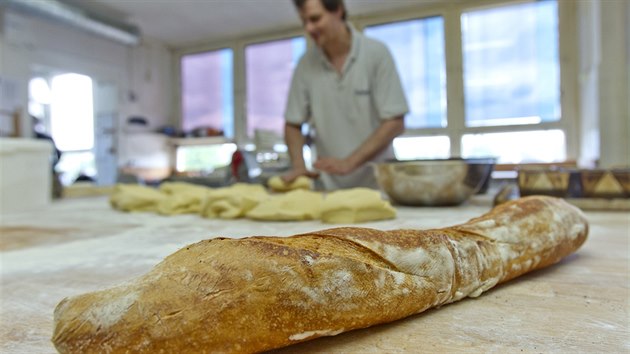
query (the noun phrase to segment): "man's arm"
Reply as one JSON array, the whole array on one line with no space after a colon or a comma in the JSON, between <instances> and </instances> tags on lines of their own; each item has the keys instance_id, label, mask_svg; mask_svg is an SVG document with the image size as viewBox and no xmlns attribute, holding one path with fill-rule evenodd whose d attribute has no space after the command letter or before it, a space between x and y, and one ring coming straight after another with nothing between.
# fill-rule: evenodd
<instances>
[{"instance_id":1,"label":"man's arm","mask_svg":"<svg viewBox=\"0 0 630 354\"><path fill-rule=\"evenodd\" d=\"M291 170L281 177L285 183L291 183L298 177L304 175L310 177L315 177L319 174L307 170L303 155L303 148L305 141L305 139L301 131L301 125L297 125L288 123L285 123L284 136L292 166Z\"/></svg>"},{"instance_id":2,"label":"man's arm","mask_svg":"<svg viewBox=\"0 0 630 354\"><path fill-rule=\"evenodd\" d=\"M330 157L323 157L319 159L314 163L314 167L320 170L331 174L344 175L352 172L364 164L387 147L392 142L394 138L398 136L404 132L404 123L403 116L399 116L394 118L382 121L381 125L349 156L343 159L339 159Z\"/></svg>"}]
</instances>

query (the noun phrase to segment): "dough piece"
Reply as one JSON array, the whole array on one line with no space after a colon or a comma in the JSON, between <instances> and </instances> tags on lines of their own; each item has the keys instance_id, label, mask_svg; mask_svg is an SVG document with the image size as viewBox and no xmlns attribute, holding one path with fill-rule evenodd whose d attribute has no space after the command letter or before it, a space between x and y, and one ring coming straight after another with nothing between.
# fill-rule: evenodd
<instances>
[{"instance_id":1,"label":"dough piece","mask_svg":"<svg viewBox=\"0 0 630 354\"><path fill-rule=\"evenodd\" d=\"M396 211L388 201L382 199L380 192L366 188L353 188L355 189L339 190L331 193L326 196L324 200L321 219L324 223L343 224L348 224L388 219L396 218Z\"/></svg>"},{"instance_id":2,"label":"dough piece","mask_svg":"<svg viewBox=\"0 0 630 354\"><path fill-rule=\"evenodd\" d=\"M323 200L322 194L317 192L302 190L297 189L284 194L272 196L268 199L263 201L247 213L246 217L257 220L280 221L295 221L319 219Z\"/></svg>"},{"instance_id":3,"label":"dough piece","mask_svg":"<svg viewBox=\"0 0 630 354\"><path fill-rule=\"evenodd\" d=\"M159 185L159 190L165 193L172 195L178 195L182 194L191 195L205 195L213 190L212 188L205 186L190 183L182 182L164 182Z\"/></svg>"},{"instance_id":4,"label":"dough piece","mask_svg":"<svg viewBox=\"0 0 630 354\"><path fill-rule=\"evenodd\" d=\"M205 201L212 191L212 189L208 187L181 182L165 182L160 185L160 190L168 194L168 197L158 203L157 208L157 212L163 215L173 215L189 213L200 213L202 205Z\"/></svg>"},{"instance_id":5,"label":"dough piece","mask_svg":"<svg viewBox=\"0 0 630 354\"><path fill-rule=\"evenodd\" d=\"M167 198L166 194L152 187L134 184L117 184L109 200L111 206L115 209L123 211L138 211L155 212L159 203Z\"/></svg>"},{"instance_id":6,"label":"dough piece","mask_svg":"<svg viewBox=\"0 0 630 354\"><path fill-rule=\"evenodd\" d=\"M156 210L159 214L164 215L193 214L197 214L200 213L202 205L206 198L206 195L195 195L182 193L180 194L169 195L163 200L158 203Z\"/></svg>"},{"instance_id":7,"label":"dough piece","mask_svg":"<svg viewBox=\"0 0 630 354\"><path fill-rule=\"evenodd\" d=\"M312 189L312 180L305 176L300 176L293 181L292 183L288 184L285 183L280 176L274 176L269 179L268 184L269 188L270 188L275 192L284 192L299 189L305 189L309 190Z\"/></svg>"},{"instance_id":8,"label":"dough piece","mask_svg":"<svg viewBox=\"0 0 630 354\"><path fill-rule=\"evenodd\" d=\"M476 297L498 284L558 262L578 249L586 239L589 230L586 218L579 210L561 199L537 196L504 203L484 215L457 226L439 229L382 231L364 228L336 228L288 237L253 237L238 239L218 238L199 242L180 249L141 277L112 288L64 299L54 310L53 344L60 353L196 353L207 352L230 353L261 352L324 336L332 336L340 333L396 320L469 297Z\"/></svg>"},{"instance_id":9,"label":"dough piece","mask_svg":"<svg viewBox=\"0 0 630 354\"><path fill-rule=\"evenodd\" d=\"M265 189L262 185L254 184L237 183L229 187L215 189L208 195L201 208L201 216L208 218L213 218L232 219L242 217L249 211L269 196Z\"/></svg>"}]
</instances>

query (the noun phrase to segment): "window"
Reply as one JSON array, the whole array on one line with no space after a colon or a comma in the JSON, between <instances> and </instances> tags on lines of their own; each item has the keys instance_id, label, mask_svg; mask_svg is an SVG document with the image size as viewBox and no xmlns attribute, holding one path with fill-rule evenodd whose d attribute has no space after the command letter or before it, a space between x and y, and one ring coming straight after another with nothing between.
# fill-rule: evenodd
<instances>
[{"instance_id":1,"label":"window","mask_svg":"<svg viewBox=\"0 0 630 354\"><path fill-rule=\"evenodd\" d=\"M63 185L68 185L74 182L78 176L83 175L93 177L97 174L94 150L94 140L93 81L89 76L71 73L54 76L50 81L50 91L46 90L46 80L42 78L35 79L29 87L32 102L43 104L38 123L34 128L45 134L49 131L58 149L62 152L61 157L54 169L60 174L60 180ZM50 114L49 125L47 123L45 103L49 101ZM30 108L37 107L34 103Z\"/></svg>"},{"instance_id":2,"label":"window","mask_svg":"<svg viewBox=\"0 0 630 354\"><path fill-rule=\"evenodd\" d=\"M462 156L466 158L485 157L498 157L497 163L502 163L557 162L566 160L566 143L564 131L558 130L550 130L542 131L511 132L497 133L473 134L467 134L462 137Z\"/></svg>"},{"instance_id":3,"label":"window","mask_svg":"<svg viewBox=\"0 0 630 354\"><path fill-rule=\"evenodd\" d=\"M450 155L450 139L446 136L432 136L430 137L408 137L396 138L393 143L396 157L399 160L430 159L448 158Z\"/></svg>"},{"instance_id":4,"label":"window","mask_svg":"<svg viewBox=\"0 0 630 354\"><path fill-rule=\"evenodd\" d=\"M560 81L558 53L558 24L557 5L555 1L538 1L535 2L467 12L461 16L463 54L466 126L470 127L531 124L560 120Z\"/></svg>"},{"instance_id":5,"label":"window","mask_svg":"<svg viewBox=\"0 0 630 354\"><path fill-rule=\"evenodd\" d=\"M182 92L182 128L186 133L198 128L212 128L223 132L224 136L230 138L234 137L233 108L233 56L231 48L183 56L181 60Z\"/></svg>"},{"instance_id":6,"label":"window","mask_svg":"<svg viewBox=\"0 0 630 354\"><path fill-rule=\"evenodd\" d=\"M211 173L215 170L230 165L232 155L236 150L236 145L231 143L226 144L207 145L191 146L178 146L176 154L176 170L179 172L188 172L192 171L196 172Z\"/></svg>"},{"instance_id":7,"label":"window","mask_svg":"<svg viewBox=\"0 0 630 354\"><path fill-rule=\"evenodd\" d=\"M368 36L384 42L392 53L408 100L410 111L405 117L406 135L394 140L394 150L399 160L453 157L496 157L499 163L552 162L576 158L579 147L573 140L571 117L562 117L575 108L575 92L568 90L562 101L571 105L564 113L561 108L560 17L574 22L574 11L564 11L567 2L552 0L505 1L474 7L484 1L467 1L409 10L401 21L391 22L391 16L358 18L352 22ZM237 97L236 107L244 107L244 122L236 127L244 130L237 135L246 139L238 144L253 144L273 152L282 143L284 112L292 74L300 58L306 50L306 40L302 37L284 38L247 44L235 65L245 69L245 93ZM197 118L205 124L222 124L227 134L233 135L232 112L232 51L227 49L200 54L197 60L212 68L198 83L198 87L182 106L195 114L184 114L184 120L191 122ZM182 62L183 83L190 82L193 78L186 78L185 57ZM447 70L446 50L450 47L452 56ZM566 50L576 50L570 41ZM215 59L212 66L204 55ZM200 125L187 123L188 130ZM196 56L190 56L191 69ZM202 74L189 73L195 79ZM566 57L571 66L576 64ZM457 47L461 42L461 53Z\"/></svg>"},{"instance_id":8,"label":"window","mask_svg":"<svg viewBox=\"0 0 630 354\"><path fill-rule=\"evenodd\" d=\"M565 132L557 129L545 130L539 128L541 124L559 121L561 117L560 100L560 79L558 19L557 3L552 1L533 2L472 11L461 14L461 21L463 60L463 76L465 100L465 127L477 127L527 125L533 126L531 131L515 132L466 134L462 136L462 157L498 157L498 163L555 162L567 159Z\"/></svg>"},{"instance_id":9,"label":"window","mask_svg":"<svg viewBox=\"0 0 630 354\"><path fill-rule=\"evenodd\" d=\"M52 101L51 106L51 134L58 148L63 151L70 151L91 150L94 145L94 131L92 81L90 77L77 74L64 74L53 77L51 84Z\"/></svg>"},{"instance_id":10,"label":"window","mask_svg":"<svg viewBox=\"0 0 630 354\"><path fill-rule=\"evenodd\" d=\"M294 69L306 48L306 41L302 36L289 39L286 39L249 45L245 50L247 85L246 105L247 109L247 135L253 138L256 130L264 130L273 132L283 137L284 114L290 83Z\"/></svg>"},{"instance_id":11,"label":"window","mask_svg":"<svg viewBox=\"0 0 630 354\"><path fill-rule=\"evenodd\" d=\"M364 31L365 35L382 41L387 44L394 58L407 98L410 110L405 123L407 128L423 128L446 127L447 123L446 112L446 80L443 19L439 17L428 18L366 27Z\"/></svg>"},{"instance_id":12,"label":"window","mask_svg":"<svg viewBox=\"0 0 630 354\"><path fill-rule=\"evenodd\" d=\"M442 128L447 126L446 95L446 77L444 43L444 23L440 16L408 21L384 24L366 27L364 31L365 35L382 41L387 45L394 58L409 105L410 111L405 118L405 125L407 129ZM450 153L450 140L448 136L397 138L394 142L394 148L397 158L405 160L414 159L439 158L447 158Z\"/></svg>"},{"instance_id":13,"label":"window","mask_svg":"<svg viewBox=\"0 0 630 354\"><path fill-rule=\"evenodd\" d=\"M45 132L50 132L50 122L48 112L49 106L51 102L51 89L47 80L42 77L34 77L29 82L29 105L28 110L30 115L42 120L43 127Z\"/></svg>"}]
</instances>

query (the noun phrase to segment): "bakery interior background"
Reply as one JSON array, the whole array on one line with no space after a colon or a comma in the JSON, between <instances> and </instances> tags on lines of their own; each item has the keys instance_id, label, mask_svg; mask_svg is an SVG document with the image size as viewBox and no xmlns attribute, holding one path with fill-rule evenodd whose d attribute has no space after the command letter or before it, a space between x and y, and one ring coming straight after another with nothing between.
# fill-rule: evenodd
<instances>
[{"instance_id":1,"label":"bakery interior background","mask_svg":"<svg viewBox=\"0 0 630 354\"><path fill-rule=\"evenodd\" d=\"M307 44L291 1L195 1L55 0L37 1L3 0L0 4L0 131L3 136L32 137L36 129L52 136L63 154L57 167L62 185L72 185L80 176L88 176L97 185L111 185L126 175L149 182L175 177L224 181L232 153L237 149L256 150L259 161L280 166L287 162L282 140L282 116L292 70ZM624 0L470 1L436 0L382 1L347 0L351 23L371 36L387 40L403 79L411 110L406 119L406 133L394 142L398 159L495 156L500 164L543 163L571 163L581 167L629 167L630 3Z\"/></svg>"}]
</instances>

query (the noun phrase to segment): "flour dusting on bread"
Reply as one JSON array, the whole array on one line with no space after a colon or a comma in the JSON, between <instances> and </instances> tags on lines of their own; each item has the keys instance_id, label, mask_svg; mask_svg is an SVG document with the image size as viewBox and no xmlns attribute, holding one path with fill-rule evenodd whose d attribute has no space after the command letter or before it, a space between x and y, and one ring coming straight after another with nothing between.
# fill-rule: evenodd
<instances>
[{"instance_id":1,"label":"flour dusting on bread","mask_svg":"<svg viewBox=\"0 0 630 354\"><path fill-rule=\"evenodd\" d=\"M68 298L59 304L55 312L54 344L61 353L111 352L156 352L197 353L207 351L226 353L259 352L290 345L299 342L392 321L468 297L476 297L496 285L536 269L556 263L579 248L587 238L588 222L579 210L560 199L548 197L528 197L500 205L486 214L460 225L432 230L396 230L388 231L351 227L329 229L290 237L252 237L239 239L219 238L199 242L184 248L168 257L145 276L122 286Z\"/></svg>"},{"instance_id":2,"label":"flour dusting on bread","mask_svg":"<svg viewBox=\"0 0 630 354\"><path fill-rule=\"evenodd\" d=\"M345 330L341 329L339 330L323 330L309 331L292 335L289 338L290 340L295 341L301 341L308 338L315 336L333 336L343 332Z\"/></svg>"},{"instance_id":3,"label":"flour dusting on bread","mask_svg":"<svg viewBox=\"0 0 630 354\"><path fill-rule=\"evenodd\" d=\"M107 328L117 323L135 302L138 299L139 293L131 291L132 292L121 292L121 295L112 299L108 298L104 298L94 304L86 314L86 320L90 321L94 326Z\"/></svg>"}]
</instances>

